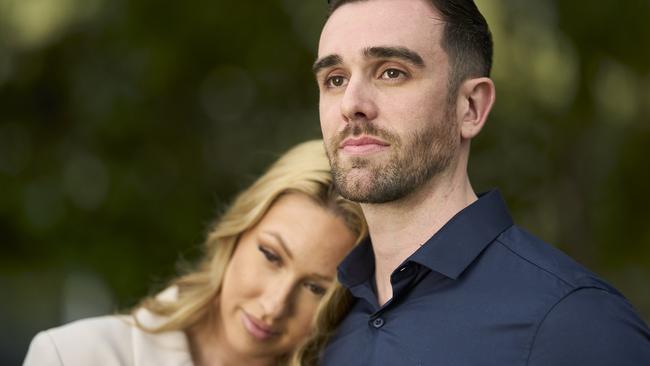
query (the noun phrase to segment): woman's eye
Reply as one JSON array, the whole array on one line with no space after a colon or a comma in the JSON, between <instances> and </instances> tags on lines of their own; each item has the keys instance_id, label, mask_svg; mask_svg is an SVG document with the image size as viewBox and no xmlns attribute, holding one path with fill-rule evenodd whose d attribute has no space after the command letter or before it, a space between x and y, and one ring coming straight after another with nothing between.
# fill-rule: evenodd
<instances>
[{"instance_id":1,"label":"woman's eye","mask_svg":"<svg viewBox=\"0 0 650 366\"><path fill-rule=\"evenodd\" d=\"M274 253L268 249L262 246L258 246L259 251L263 254L267 261L278 264L281 262L281 258Z\"/></svg>"},{"instance_id":2,"label":"woman's eye","mask_svg":"<svg viewBox=\"0 0 650 366\"><path fill-rule=\"evenodd\" d=\"M381 74L381 78L384 79L396 79L401 77L406 76L406 73L402 71L397 69L392 68L386 70Z\"/></svg>"},{"instance_id":3,"label":"woman's eye","mask_svg":"<svg viewBox=\"0 0 650 366\"><path fill-rule=\"evenodd\" d=\"M347 81L345 77L341 76L332 76L328 78L327 78L325 83L327 87L334 88L336 88L341 87L345 85Z\"/></svg>"},{"instance_id":4,"label":"woman's eye","mask_svg":"<svg viewBox=\"0 0 650 366\"><path fill-rule=\"evenodd\" d=\"M309 291L318 296L323 296L321 295L325 294L326 290L324 287L317 285L313 283L308 282L303 285L309 290Z\"/></svg>"}]
</instances>

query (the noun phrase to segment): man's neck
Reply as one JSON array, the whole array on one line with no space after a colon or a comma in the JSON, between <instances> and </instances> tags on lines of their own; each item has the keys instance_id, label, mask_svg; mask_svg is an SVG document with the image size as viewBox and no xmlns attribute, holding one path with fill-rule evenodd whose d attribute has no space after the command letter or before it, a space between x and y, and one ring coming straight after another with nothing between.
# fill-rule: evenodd
<instances>
[{"instance_id":1,"label":"man's neck","mask_svg":"<svg viewBox=\"0 0 650 366\"><path fill-rule=\"evenodd\" d=\"M454 172L447 176L441 175L408 196L398 201L382 204L366 204L362 205L365 217L368 223L375 259L375 277L377 289L378 303L382 305L392 298L392 287L390 281L390 275L399 265L445 225L453 216L473 202L477 200L466 173L462 171L461 173Z\"/></svg>"}]
</instances>

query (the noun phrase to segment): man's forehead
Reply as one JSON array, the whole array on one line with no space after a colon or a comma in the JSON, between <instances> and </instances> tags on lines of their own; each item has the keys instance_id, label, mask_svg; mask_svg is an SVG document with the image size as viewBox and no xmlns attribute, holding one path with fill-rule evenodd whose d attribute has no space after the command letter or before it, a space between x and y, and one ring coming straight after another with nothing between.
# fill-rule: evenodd
<instances>
[{"instance_id":1,"label":"man's forehead","mask_svg":"<svg viewBox=\"0 0 650 366\"><path fill-rule=\"evenodd\" d=\"M436 44L442 30L443 23L437 11L426 0L369 0L345 4L337 9L330 17L323 28L319 44L319 58L331 53L346 53L353 52L361 56L362 51L370 47L385 45L400 46L413 49L430 46Z\"/></svg>"}]
</instances>

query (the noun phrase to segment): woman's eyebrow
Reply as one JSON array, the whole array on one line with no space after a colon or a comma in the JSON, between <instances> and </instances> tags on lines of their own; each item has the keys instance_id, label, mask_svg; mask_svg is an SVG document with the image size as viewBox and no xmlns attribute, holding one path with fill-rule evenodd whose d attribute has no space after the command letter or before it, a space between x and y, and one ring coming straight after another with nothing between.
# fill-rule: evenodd
<instances>
[{"instance_id":1,"label":"woman's eyebrow","mask_svg":"<svg viewBox=\"0 0 650 366\"><path fill-rule=\"evenodd\" d=\"M324 275L317 273L313 273L309 276L311 276L320 280L322 280L330 282L334 280L334 278L330 276Z\"/></svg>"},{"instance_id":2,"label":"woman's eyebrow","mask_svg":"<svg viewBox=\"0 0 650 366\"><path fill-rule=\"evenodd\" d=\"M274 237L290 259L293 259L292 254L281 235L273 231L264 231L263 233L271 236Z\"/></svg>"}]
</instances>

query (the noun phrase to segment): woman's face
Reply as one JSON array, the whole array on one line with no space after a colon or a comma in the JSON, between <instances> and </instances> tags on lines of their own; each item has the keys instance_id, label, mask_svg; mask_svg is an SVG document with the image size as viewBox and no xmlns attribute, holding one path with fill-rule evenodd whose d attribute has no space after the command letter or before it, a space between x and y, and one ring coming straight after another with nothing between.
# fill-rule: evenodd
<instances>
[{"instance_id":1,"label":"woman's face","mask_svg":"<svg viewBox=\"0 0 650 366\"><path fill-rule=\"evenodd\" d=\"M309 334L316 309L326 290L331 286L336 274L336 267L353 246L356 238L341 218L319 205L303 194L291 193L279 198L256 226L247 231L241 236L224 276L221 293L218 299L219 323L222 339L232 351L250 357L277 357L291 350Z\"/></svg>"}]
</instances>

